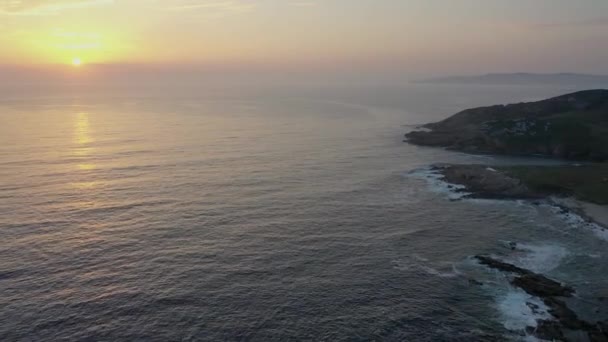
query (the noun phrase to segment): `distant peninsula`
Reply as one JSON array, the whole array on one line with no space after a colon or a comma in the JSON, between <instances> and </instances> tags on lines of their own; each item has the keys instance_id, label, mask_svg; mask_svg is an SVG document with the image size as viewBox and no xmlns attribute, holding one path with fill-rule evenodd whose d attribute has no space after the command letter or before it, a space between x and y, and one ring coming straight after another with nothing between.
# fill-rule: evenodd
<instances>
[{"instance_id":1,"label":"distant peninsula","mask_svg":"<svg viewBox=\"0 0 608 342\"><path fill-rule=\"evenodd\" d=\"M608 161L608 90L587 90L536 102L490 106L464 110L442 121L425 125L419 130L406 134L407 142L419 145L441 147L464 152L515 155L533 155L583 161Z\"/></svg>"},{"instance_id":2,"label":"distant peninsula","mask_svg":"<svg viewBox=\"0 0 608 342\"><path fill-rule=\"evenodd\" d=\"M469 76L453 76L418 80L414 83L443 84L469 84L492 85L582 85L598 87L608 87L608 75L598 75L571 73L539 74L537 73L494 73L490 74Z\"/></svg>"},{"instance_id":3,"label":"distant peninsula","mask_svg":"<svg viewBox=\"0 0 608 342\"><path fill-rule=\"evenodd\" d=\"M465 152L504 155L538 156L576 161L575 165L549 166L521 165L515 166L474 165L450 165L440 164L433 167L448 183L462 186L470 197L512 199L540 199L554 196L560 198L572 198L580 202L572 204L562 204L608 228L608 90L587 90L536 102L492 106L464 110L442 121L424 125L406 135L406 142L417 145L439 147ZM577 210L581 207L591 208L588 203L607 207L588 210Z\"/></svg>"}]
</instances>

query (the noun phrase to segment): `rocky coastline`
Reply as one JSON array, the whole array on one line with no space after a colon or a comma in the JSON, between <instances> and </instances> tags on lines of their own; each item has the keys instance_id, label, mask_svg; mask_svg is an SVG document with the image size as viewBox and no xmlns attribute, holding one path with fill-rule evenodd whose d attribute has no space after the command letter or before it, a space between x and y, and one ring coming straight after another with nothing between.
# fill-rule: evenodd
<instances>
[{"instance_id":1,"label":"rocky coastline","mask_svg":"<svg viewBox=\"0 0 608 342\"><path fill-rule=\"evenodd\" d=\"M502 272L510 279L510 283L515 287L519 288L531 295L541 299L548 309L551 318L538 320L536 326L527 328L528 333L542 340L555 341L579 341L584 340L592 342L601 342L608 341L608 321L589 322L582 319L566 304L565 298L572 298L575 294L575 289L545 276L487 256L478 255L474 258L481 264L489 268ZM527 303L531 310L539 310L533 303Z\"/></svg>"},{"instance_id":2,"label":"rocky coastline","mask_svg":"<svg viewBox=\"0 0 608 342\"><path fill-rule=\"evenodd\" d=\"M472 164L436 164L431 167L432 171L439 174L446 183L453 185L454 191L463 193L465 198L494 199L544 201L560 208L564 214L568 212L578 215L588 222L594 223L608 230L608 206L590 203L571 197L566 197L567 193L555 187L544 187L540 189L531 186L524 181L508 173L504 167ZM594 212L590 212L589 207L593 208Z\"/></svg>"},{"instance_id":3,"label":"rocky coastline","mask_svg":"<svg viewBox=\"0 0 608 342\"><path fill-rule=\"evenodd\" d=\"M464 197L490 199L539 199L544 197L543 195L535 192L530 189L518 179L509 176L493 167L484 165L465 165L443 164L438 164L431 167L432 171L440 174L447 183L459 186L457 191L468 194Z\"/></svg>"},{"instance_id":4,"label":"rocky coastline","mask_svg":"<svg viewBox=\"0 0 608 342\"><path fill-rule=\"evenodd\" d=\"M568 306L567 301L577 301L575 288L542 275L486 255L477 255L473 258L480 264L503 273L508 278L511 285L524 291L530 295L540 299L548 309L551 319L538 319L535 326L530 326L526 329L527 333L542 340L555 341L573 341L608 342L608 321L589 322L579 318L575 311ZM578 205L579 201L572 199L567 200L562 198L552 196L558 194L548 189L535 189L497 166L477 165L438 164L431 167L432 172L440 175L443 181L451 185L451 190L462 193L462 198L494 199L503 200L528 200L537 204L544 202L559 207L562 213L572 213L601 226L602 222L595 221ZM539 310L531 303L527 303L532 311ZM512 242L510 249L517 250L517 243Z\"/></svg>"},{"instance_id":5,"label":"rocky coastline","mask_svg":"<svg viewBox=\"0 0 608 342\"><path fill-rule=\"evenodd\" d=\"M589 90L536 102L475 108L460 112L442 121L425 125L420 129L406 134L406 142L417 145L439 147L470 153L537 156L583 161L585 165L543 166L528 165L512 166L438 164L431 166L432 174L448 184L451 190L459 193L458 198L471 198L509 200L527 200L536 204L547 203L558 208L564 214L572 214L596 225L603 235L608 236L608 162L608 130L608 90ZM489 256L478 255L473 258L480 264L504 274L511 285L524 291L544 304L545 308L530 302L525 303L535 313L541 312L547 314L526 329L527 333L542 340L555 341L608 341L608 321L591 322L580 318L569 305L581 299L577 297L575 288L545 276ZM511 249L516 250L518 244L513 242ZM473 279L472 284L480 283ZM598 307L605 305L598 302Z\"/></svg>"}]
</instances>

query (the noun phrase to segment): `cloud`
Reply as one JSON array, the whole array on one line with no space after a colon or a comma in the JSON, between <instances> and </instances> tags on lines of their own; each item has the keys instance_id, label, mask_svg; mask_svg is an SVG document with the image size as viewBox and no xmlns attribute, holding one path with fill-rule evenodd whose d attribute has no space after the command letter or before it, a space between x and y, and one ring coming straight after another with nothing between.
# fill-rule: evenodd
<instances>
[{"instance_id":1,"label":"cloud","mask_svg":"<svg viewBox=\"0 0 608 342\"><path fill-rule=\"evenodd\" d=\"M187 1L167 7L166 6L166 10L179 11L204 10L211 11L234 12L244 12L249 11L255 8L255 4L251 1L231 0L209 0L207 1Z\"/></svg>"},{"instance_id":2,"label":"cloud","mask_svg":"<svg viewBox=\"0 0 608 342\"><path fill-rule=\"evenodd\" d=\"M0 14L17 15L53 15L65 10L92 6L113 4L119 2L118 0L0 0ZM163 1L156 0L155 2L162 9L172 11L195 11L206 12L211 14L228 13L240 13L254 11L261 3L277 1L279 0L161 0ZM315 0L281 0L279 1L288 6L299 7L309 7L317 5Z\"/></svg>"},{"instance_id":3,"label":"cloud","mask_svg":"<svg viewBox=\"0 0 608 342\"><path fill-rule=\"evenodd\" d=\"M291 6L302 7L312 7L317 5L317 3L313 1L303 1L305 0L300 1L296 0L289 3Z\"/></svg>"},{"instance_id":4,"label":"cloud","mask_svg":"<svg viewBox=\"0 0 608 342\"><path fill-rule=\"evenodd\" d=\"M44 15L55 14L63 10L68 9L78 8L96 5L112 4L115 0L0 0L0 13L16 15Z\"/></svg>"},{"instance_id":5,"label":"cloud","mask_svg":"<svg viewBox=\"0 0 608 342\"><path fill-rule=\"evenodd\" d=\"M541 25L544 27L549 28L572 27L603 27L608 26L608 17L600 17L587 20L578 21L562 22L552 23Z\"/></svg>"},{"instance_id":6,"label":"cloud","mask_svg":"<svg viewBox=\"0 0 608 342\"><path fill-rule=\"evenodd\" d=\"M209 12L221 12L225 13L232 12L249 12L255 9L262 4L272 2L272 0L202 0L183 0L174 2L172 5L166 6L163 9L174 11L195 11L197 10ZM312 0L281 0L282 4L289 6L300 7L308 7L315 6L316 2ZM165 4L171 1L164 1Z\"/></svg>"}]
</instances>

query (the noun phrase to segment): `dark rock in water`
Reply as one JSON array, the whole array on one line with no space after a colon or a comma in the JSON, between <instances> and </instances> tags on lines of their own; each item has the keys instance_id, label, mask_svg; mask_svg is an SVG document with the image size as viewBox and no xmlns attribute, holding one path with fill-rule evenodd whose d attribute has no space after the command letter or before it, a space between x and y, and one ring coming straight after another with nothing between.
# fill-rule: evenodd
<instances>
[{"instance_id":1,"label":"dark rock in water","mask_svg":"<svg viewBox=\"0 0 608 342\"><path fill-rule=\"evenodd\" d=\"M530 274L526 274L514 278L511 283L515 286L521 288L528 293L539 297L554 296L571 297L575 290L570 287L564 286L560 283L541 275L532 273Z\"/></svg>"},{"instance_id":2,"label":"dark rock in water","mask_svg":"<svg viewBox=\"0 0 608 342\"><path fill-rule=\"evenodd\" d=\"M596 326L595 325L594 330L589 333L589 338L591 342L608 342L608 321L603 321L605 322L598 322Z\"/></svg>"},{"instance_id":3,"label":"dark rock in water","mask_svg":"<svg viewBox=\"0 0 608 342\"><path fill-rule=\"evenodd\" d=\"M541 275L505 262L500 261L486 256L476 256L475 258L482 264L494 269L519 275L520 276L514 278L511 283L515 286L520 288L532 295L543 298L549 296L554 296L571 297L574 292L573 288L565 286L558 282Z\"/></svg>"},{"instance_id":4,"label":"dark rock in water","mask_svg":"<svg viewBox=\"0 0 608 342\"><path fill-rule=\"evenodd\" d=\"M537 327L529 327L526 329L528 333L540 339L551 341L564 341L565 337L559 322L550 320L539 320L537 323Z\"/></svg>"},{"instance_id":5,"label":"dark rock in water","mask_svg":"<svg viewBox=\"0 0 608 342\"><path fill-rule=\"evenodd\" d=\"M490 257L480 255L475 257L480 263L494 269L516 275L511 282L511 284L522 289L531 295L541 298L544 304L548 307L548 311L554 319L550 320L537 320L537 327L527 327L526 332L544 340L555 341L577 341L608 342L608 321L594 324L580 319L576 313L568 307L566 303L557 297L573 297L574 289L544 276L508 263L497 260ZM532 303L526 303L534 313L541 308Z\"/></svg>"},{"instance_id":6,"label":"dark rock in water","mask_svg":"<svg viewBox=\"0 0 608 342\"><path fill-rule=\"evenodd\" d=\"M597 332L592 332L589 334L589 338L590 342L608 342L608 335L605 334L607 333Z\"/></svg>"},{"instance_id":7,"label":"dark rock in water","mask_svg":"<svg viewBox=\"0 0 608 342\"><path fill-rule=\"evenodd\" d=\"M469 281L469 284L478 286L482 286L483 284L483 282L481 282L475 279L471 278L467 281Z\"/></svg>"},{"instance_id":8,"label":"dark rock in water","mask_svg":"<svg viewBox=\"0 0 608 342\"><path fill-rule=\"evenodd\" d=\"M530 302L526 302L526 306L527 306L531 309L534 314L539 313L540 306Z\"/></svg>"},{"instance_id":9,"label":"dark rock in water","mask_svg":"<svg viewBox=\"0 0 608 342\"><path fill-rule=\"evenodd\" d=\"M589 323L579 319L575 312L568 308L566 304L562 301L553 297L547 297L543 298L543 302L549 307L549 313L554 317L566 328L573 330L581 330L590 331L593 329L593 325Z\"/></svg>"},{"instance_id":10,"label":"dark rock in water","mask_svg":"<svg viewBox=\"0 0 608 342\"><path fill-rule=\"evenodd\" d=\"M482 264L489 267L495 269L506 272L520 274L520 275L531 274L535 274L530 271L516 266L508 263L497 260L486 256L478 255L474 257Z\"/></svg>"}]
</instances>

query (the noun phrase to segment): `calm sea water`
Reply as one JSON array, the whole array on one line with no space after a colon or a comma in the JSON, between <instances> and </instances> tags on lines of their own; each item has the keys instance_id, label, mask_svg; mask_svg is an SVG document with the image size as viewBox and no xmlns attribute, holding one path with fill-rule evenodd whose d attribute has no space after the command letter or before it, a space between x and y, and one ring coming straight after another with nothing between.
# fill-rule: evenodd
<instances>
[{"instance_id":1,"label":"calm sea water","mask_svg":"<svg viewBox=\"0 0 608 342\"><path fill-rule=\"evenodd\" d=\"M473 156L403 144L402 135L413 125L441 119L467 107L545 98L574 90L542 87L508 87L408 86L400 87L350 87L150 89L3 89L0 102L0 341L132 341L223 340L396 341L487 340L523 338L520 332L535 319L525 303L534 300L509 286L502 275L485 270L470 259L473 254L491 253L573 284L589 304L578 309L596 316L594 300L607 285L608 243L595 229L557 215L552 207L516 202L453 200L423 169L435 162L545 162ZM523 243L517 252L504 247L507 240ZM473 285L469 279L484 281L484 286Z\"/></svg>"}]
</instances>

